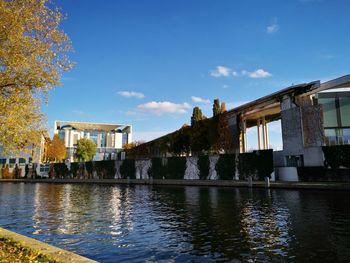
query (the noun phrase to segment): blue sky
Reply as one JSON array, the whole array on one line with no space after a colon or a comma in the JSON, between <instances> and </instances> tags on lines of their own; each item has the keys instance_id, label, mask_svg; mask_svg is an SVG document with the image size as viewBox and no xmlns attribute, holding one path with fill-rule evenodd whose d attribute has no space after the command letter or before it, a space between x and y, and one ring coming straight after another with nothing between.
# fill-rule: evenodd
<instances>
[{"instance_id":1,"label":"blue sky","mask_svg":"<svg viewBox=\"0 0 350 263\"><path fill-rule=\"evenodd\" d=\"M239 1L229 0L105 0L101 1L81 0L54 0L67 16L61 27L70 36L75 51L71 56L77 67L62 76L62 87L58 87L50 93L48 106L43 107L48 119L48 128L52 128L54 119L67 120L133 124L134 139L147 140L177 129L189 122L193 106L200 106L207 116L211 116L211 101L216 98L226 102L229 108L265 95L290 85L313 80L325 80L350 73L350 29L349 2L345 0L278 0L274 1L250 0Z\"/></svg>"}]
</instances>

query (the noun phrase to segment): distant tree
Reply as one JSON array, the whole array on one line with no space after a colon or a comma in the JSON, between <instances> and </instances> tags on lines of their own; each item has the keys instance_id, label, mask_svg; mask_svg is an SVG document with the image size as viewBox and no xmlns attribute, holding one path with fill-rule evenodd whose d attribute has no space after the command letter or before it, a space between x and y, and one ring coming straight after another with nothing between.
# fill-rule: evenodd
<instances>
[{"instance_id":1,"label":"distant tree","mask_svg":"<svg viewBox=\"0 0 350 263\"><path fill-rule=\"evenodd\" d=\"M223 112L218 116L217 125L218 138L217 143L217 149L221 152L223 152L228 153L232 151L233 143L232 132L229 126L228 121L228 117L227 113Z\"/></svg>"},{"instance_id":2,"label":"distant tree","mask_svg":"<svg viewBox=\"0 0 350 263\"><path fill-rule=\"evenodd\" d=\"M91 161L96 153L96 145L92 140L85 138L83 138L77 141L77 147L75 155L76 159L80 161Z\"/></svg>"},{"instance_id":3,"label":"distant tree","mask_svg":"<svg viewBox=\"0 0 350 263\"><path fill-rule=\"evenodd\" d=\"M221 110L220 103L219 99L215 99L213 105L213 117L214 117L221 113Z\"/></svg>"},{"instance_id":4,"label":"distant tree","mask_svg":"<svg viewBox=\"0 0 350 263\"><path fill-rule=\"evenodd\" d=\"M47 140L46 143L46 152L45 156L47 161L55 162L59 161L57 162L63 161L66 157L66 148L64 144L64 141L59 138L58 134L55 134L52 140Z\"/></svg>"},{"instance_id":5,"label":"distant tree","mask_svg":"<svg viewBox=\"0 0 350 263\"><path fill-rule=\"evenodd\" d=\"M198 107L194 107L193 109L193 113L191 119L191 126L192 126L199 121L200 121L206 118L207 117L203 116L201 109Z\"/></svg>"},{"instance_id":6,"label":"distant tree","mask_svg":"<svg viewBox=\"0 0 350 263\"><path fill-rule=\"evenodd\" d=\"M223 113L227 111L226 107L226 103L224 102L221 103L220 113Z\"/></svg>"}]
</instances>

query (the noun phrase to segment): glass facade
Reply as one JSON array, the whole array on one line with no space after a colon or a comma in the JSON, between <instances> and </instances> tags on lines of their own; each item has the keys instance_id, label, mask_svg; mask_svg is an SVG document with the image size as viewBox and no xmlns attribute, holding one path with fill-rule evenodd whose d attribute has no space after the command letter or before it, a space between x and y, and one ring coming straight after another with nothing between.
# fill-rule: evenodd
<instances>
[{"instance_id":1,"label":"glass facade","mask_svg":"<svg viewBox=\"0 0 350 263\"><path fill-rule=\"evenodd\" d=\"M127 133L123 133L122 136L122 146L123 146L128 143L128 134Z\"/></svg>"},{"instance_id":2,"label":"glass facade","mask_svg":"<svg viewBox=\"0 0 350 263\"><path fill-rule=\"evenodd\" d=\"M100 143L99 147L106 147L106 133L105 132L101 132L100 135Z\"/></svg>"},{"instance_id":3,"label":"glass facade","mask_svg":"<svg viewBox=\"0 0 350 263\"><path fill-rule=\"evenodd\" d=\"M90 139L97 145L98 145L98 141L97 143L98 139L98 132L92 131L94 132L90 132Z\"/></svg>"},{"instance_id":4,"label":"glass facade","mask_svg":"<svg viewBox=\"0 0 350 263\"><path fill-rule=\"evenodd\" d=\"M350 144L350 92L328 92L324 93L318 93L318 103L323 106L323 117L325 133L325 141L326 145L333 145Z\"/></svg>"}]
</instances>

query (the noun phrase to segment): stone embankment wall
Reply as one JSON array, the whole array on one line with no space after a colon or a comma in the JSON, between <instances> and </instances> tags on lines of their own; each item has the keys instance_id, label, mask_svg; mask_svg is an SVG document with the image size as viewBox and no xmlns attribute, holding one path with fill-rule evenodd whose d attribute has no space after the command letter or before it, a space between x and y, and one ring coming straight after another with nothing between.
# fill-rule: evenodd
<instances>
[{"instance_id":1,"label":"stone embankment wall","mask_svg":"<svg viewBox=\"0 0 350 263\"><path fill-rule=\"evenodd\" d=\"M78 178L101 179L151 179L183 179L194 180L198 179L205 180L246 180L249 176L256 180L264 180L264 177L269 177L273 171L273 163L272 150L264 150L241 154L237 155L233 154L190 156L192 157L174 157L160 158L138 159L128 159L121 161L101 161L81 163L72 163L68 166L63 163L54 164L49 174L49 178Z\"/></svg>"}]
</instances>

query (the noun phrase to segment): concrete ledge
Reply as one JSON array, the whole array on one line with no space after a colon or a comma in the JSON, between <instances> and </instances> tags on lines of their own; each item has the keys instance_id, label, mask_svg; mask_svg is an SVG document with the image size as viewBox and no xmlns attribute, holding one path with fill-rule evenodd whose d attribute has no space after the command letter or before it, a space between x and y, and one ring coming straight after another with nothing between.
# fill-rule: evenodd
<instances>
[{"instance_id":1,"label":"concrete ledge","mask_svg":"<svg viewBox=\"0 0 350 263\"><path fill-rule=\"evenodd\" d=\"M163 180L159 179L150 180L146 179L75 179L0 179L0 183L36 183L75 184L117 184L160 185L170 185L193 186L206 186L229 187L249 187L248 181L220 180L175 180L167 179ZM350 183L326 182L291 182L280 181L276 182L270 182L270 188L289 189L307 189L330 190L350 190ZM261 181L253 181L252 188L265 188L265 182Z\"/></svg>"},{"instance_id":2,"label":"concrete ledge","mask_svg":"<svg viewBox=\"0 0 350 263\"><path fill-rule=\"evenodd\" d=\"M53 259L59 262L68 263L96 263L97 261L92 260L73 253L59 248L55 247L34 239L13 232L2 228L0 228L0 237L7 238L19 243L25 247L29 248Z\"/></svg>"}]
</instances>

